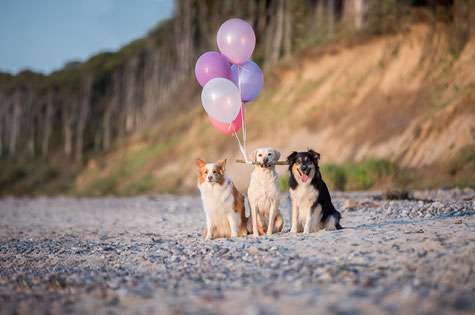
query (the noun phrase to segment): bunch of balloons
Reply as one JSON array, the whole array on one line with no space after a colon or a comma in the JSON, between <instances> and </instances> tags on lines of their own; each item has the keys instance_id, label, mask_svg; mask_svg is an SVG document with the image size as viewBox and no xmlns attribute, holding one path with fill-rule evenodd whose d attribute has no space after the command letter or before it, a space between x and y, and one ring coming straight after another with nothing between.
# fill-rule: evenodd
<instances>
[{"instance_id":1,"label":"bunch of balloons","mask_svg":"<svg viewBox=\"0 0 475 315\"><path fill-rule=\"evenodd\" d=\"M198 58L195 68L195 74L199 83L203 88L201 96L202 104L209 117L212 126L226 135L234 134L242 128L245 112L243 104L254 100L259 94L263 86L263 73L257 64L249 60L255 47L256 37L251 25L241 19L233 18L223 23L217 32L217 45L220 52L212 51L206 52Z\"/></svg>"}]
</instances>

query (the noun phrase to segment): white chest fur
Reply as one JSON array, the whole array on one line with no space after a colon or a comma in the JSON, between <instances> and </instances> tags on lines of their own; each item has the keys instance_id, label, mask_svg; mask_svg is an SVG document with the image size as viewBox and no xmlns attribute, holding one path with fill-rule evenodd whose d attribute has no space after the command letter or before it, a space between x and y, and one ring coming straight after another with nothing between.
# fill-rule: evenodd
<instances>
[{"instance_id":1,"label":"white chest fur","mask_svg":"<svg viewBox=\"0 0 475 315\"><path fill-rule=\"evenodd\" d=\"M232 192L232 184L227 178L222 186L217 183L213 183L205 182L199 185L198 186L200 190L204 211L208 219L215 220L225 220L226 216L233 211L234 198Z\"/></svg>"},{"instance_id":2,"label":"white chest fur","mask_svg":"<svg viewBox=\"0 0 475 315\"><path fill-rule=\"evenodd\" d=\"M319 195L319 191L309 183L307 184L300 184L294 189L290 189L290 194L292 202L293 203L300 208L310 209L317 199Z\"/></svg>"},{"instance_id":3,"label":"white chest fur","mask_svg":"<svg viewBox=\"0 0 475 315\"><path fill-rule=\"evenodd\" d=\"M318 206L314 209L314 213L312 213L312 207L317 200L319 195L319 191L309 183L304 184L300 184L294 189L290 189L290 194L292 205L292 211L296 211L297 215L295 219L297 220L296 225L304 227L304 232L316 232L319 228L319 222L321 215L321 208L322 207Z\"/></svg>"},{"instance_id":4,"label":"white chest fur","mask_svg":"<svg viewBox=\"0 0 475 315\"><path fill-rule=\"evenodd\" d=\"M273 168L264 168L256 167L252 173L248 190L248 195L250 202L257 205L259 209L264 210L268 210L270 207L270 203L273 202L279 198L278 176Z\"/></svg>"}]
</instances>

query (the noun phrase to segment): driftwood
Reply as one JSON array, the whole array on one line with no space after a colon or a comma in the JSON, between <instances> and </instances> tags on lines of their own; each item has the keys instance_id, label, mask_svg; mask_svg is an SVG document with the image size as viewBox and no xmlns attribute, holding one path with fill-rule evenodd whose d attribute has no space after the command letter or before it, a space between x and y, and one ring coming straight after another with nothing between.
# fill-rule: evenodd
<instances>
[{"instance_id":1,"label":"driftwood","mask_svg":"<svg viewBox=\"0 0 475 315\"><path fill-rule=\"evenodd\" d=\"M241 163L251 165L258 165L258 163L250 161L245 162L247 161L241 159L237 159L236 161L237 163ZM276 165L289 165L287 161L277 161L278 162L272 164Z\"/></svg>"}]
</instances>

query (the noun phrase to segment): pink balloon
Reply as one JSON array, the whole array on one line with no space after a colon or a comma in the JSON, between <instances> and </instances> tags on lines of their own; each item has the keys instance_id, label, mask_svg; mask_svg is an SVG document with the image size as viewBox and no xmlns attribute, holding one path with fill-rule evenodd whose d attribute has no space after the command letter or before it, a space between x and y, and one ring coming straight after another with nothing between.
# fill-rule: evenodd
<instances>
[{"instance_id":1,"label":"pink balloon","mask_svg":"<svg viewBox=\"0 0 475 315\"><path fill-rule=\"evenodd\" d=\"M234 132L238 132L241 128L244 116L240 113L245 113L244 106L243 106L237 117L235 119L231 124L220 122L216 120L209 116L208 117L210 122L213 127L225 135L230 135L234 133Z\"/></svg>"},{"instance_id":2,"label":"pink balloon","mask_svg":"<svg viewBox=\"0 0 475 315\"><path fill-rule=\"evenodd\" d=\"M209 80L216 78L223 78L230 79L231 76L230 65L228 61L225 56L215 51L209 51L201 55L198 59L195 66L195 75L200 85L204 87Z\"/></svg>"},{"instance_id":3,"label":"pink balloon","mask_svg":"<svg viewBox=\"0 0 475 315\"><path fill-rule=\"evenodd\" d=\"M249 60L255 47L256 39L252 26L248 23L241 19L233 18L224 22L219 29L217 35L217 44L220 51L224 55L234 64L241 64Z\"/></svg>"}]
</instances>

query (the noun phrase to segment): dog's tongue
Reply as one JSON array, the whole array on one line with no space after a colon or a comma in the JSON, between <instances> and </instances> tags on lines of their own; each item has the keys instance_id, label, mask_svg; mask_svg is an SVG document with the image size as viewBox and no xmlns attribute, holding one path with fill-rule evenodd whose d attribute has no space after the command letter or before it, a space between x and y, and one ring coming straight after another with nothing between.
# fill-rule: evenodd
<instances>
[{"instance_id":1,"label":"dog's tongue","mask_svg":"<svg viewBox=\"0 0 475 315\"><path fill-rule=\"evenodd\" d=\"M303 174L301 177L302 182L306 183L309 177L307 176L309 175Z\"/></svg>"}]
</instances>

